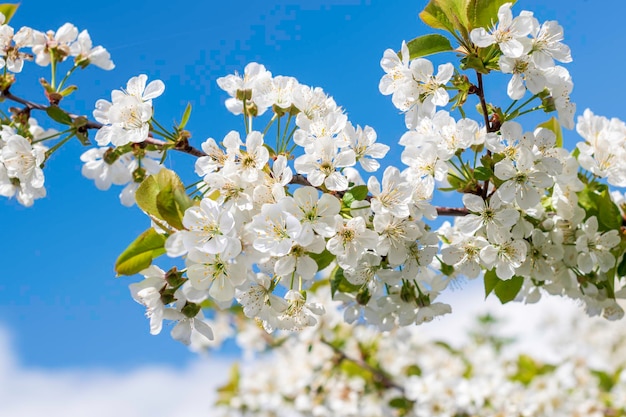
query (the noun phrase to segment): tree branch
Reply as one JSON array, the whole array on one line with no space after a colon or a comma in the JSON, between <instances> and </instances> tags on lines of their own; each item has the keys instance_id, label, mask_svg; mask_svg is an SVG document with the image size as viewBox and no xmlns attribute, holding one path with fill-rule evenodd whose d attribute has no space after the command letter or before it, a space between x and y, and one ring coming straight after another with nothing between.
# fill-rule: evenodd
<instances>
[{"instance_id":1,"label":"tree branch","mask_svg":"<svg viewBox=\"0 0 626 417\"><path fill-rule=\"evenodd\" d=\"M20 104L31 110L37 110L46 111L49 107L44 105L30 101L14 95L8 90L0 91L0 97L7 99ZM183 139L172 149L198 157L207 156L205 152L190 145L189 144L187 139ZM105 126L97 121L93 121L88 119L86 124L83 127L87 129L97 130ZM150 136L143 142L157 146L164 146L169 143L155 138ZM81 116L75 114L67 113L70 118L73 120L83 116Z\"/></svg>"},{"instance_id":2,"label":"tree branch","mask_svg":"<svg viewBox=\"0 0 626 417\"><path fill-rule=\"evenodd\" d=\"M0 97L13 101L22 105L31 110L47 111L48 106L26 100L13 94L8 90L0 91ZM208 155L205 152L190 145L187 138L183 138L172 149L197 157L203 157ZM437 213L444 216L464 216L469 213L466 208L436 207ZM299 174L294 174L289 184L307 186L312 186L305 176ZM477 94L480 98L483 109L486 113L487 109L482 88L482 76L478 72L478 89ZM160 147L168 146L168 142L149 136L144 143ZM88 129L96 130L102 128L104 125L96 121L88 120L84 127ZM82 116L67 113L74 120ZM489 124L487 112L485 117L489 132ZM344 193L342 192L335 193L341 198ZM371 196L367 196L366 200L371 200Z\"/></svg>"}]
</instances>

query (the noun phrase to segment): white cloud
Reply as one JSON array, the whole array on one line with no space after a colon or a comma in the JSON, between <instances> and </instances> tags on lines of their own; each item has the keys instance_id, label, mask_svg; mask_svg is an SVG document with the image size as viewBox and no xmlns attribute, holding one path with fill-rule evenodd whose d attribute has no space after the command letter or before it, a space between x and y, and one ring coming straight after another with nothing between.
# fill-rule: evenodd
<instances>
[{"instance_id":1,"label":"white cloud","mask_svg":"<svg viewBox=\"0 0 626 417\"><path fill-rule=\"evenodd\" d=\"M226 381L231 360L222 357L198 360L180 369L162 366L146 366L125 372L114 372L101 369L75 369L57 370L25 368L21 365L11 344L8 331L0 329L0 417L144 417L165 416L170 417L209 416L216 415L212 411L216 387Z\"/></svg>"},{"instance_id":2,"label":"white cloud","mask_svg":"<svg viewBox=\"0 0 626 417\"><path fill-rule=\"evenodd\" d=\"M424 337L431 339L444 340L454 344L458 344L466 340L468 332L476 322L477 316L489 313L502 320L501 336L516 338L516 343L514 349L510 350L510 355L521 352L532 353L535 357L550 361L557 360L562 357L563 352L558 352L553 349L555 340L562 335L557 332L544 332L547 323L551 323L551 329L558 329L558 323L564 323L577 316L582 320L587 319L583 308L576 301L564 297L545 295L535 304L525 304L517 302L512 302L502 305L496 296L492 294L485 299L482 279L477 279L465 284L461 290L448 291L436 300L449 303L452 307L452 313L422 325ZM605 320L596 318L592 320Z\"/></svg>"}]
</instances>

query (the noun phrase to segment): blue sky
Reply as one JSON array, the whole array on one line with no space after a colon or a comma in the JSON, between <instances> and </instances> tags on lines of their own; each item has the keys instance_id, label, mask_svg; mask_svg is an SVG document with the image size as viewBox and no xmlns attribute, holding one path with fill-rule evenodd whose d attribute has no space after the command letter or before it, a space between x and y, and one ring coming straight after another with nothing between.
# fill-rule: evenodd
<instances>
[{"instance_id":1,"label":"blue sky","mask_svg":"<svg viewBox=\"0 0 626 417\"><path fill-rule=\"evenodd\" d=\"M307 84L323 87L348 113L351 122L375 127L380 141L393 146L404 131L403 118L394 109L389 98L378 94L378 82L383 73L378 64L385 48L399 49L402 39L409 40L428 31L416 16L426 2L334 0L209 2L135 1L108 1L86 6L84 1L58 0L54 2L24 0L12 24L48 31L70 21L80 29L88 29L95 44L101 44L109 50L118 68L109 72L90 67L74 78L81 89L63 105L74 112L90 114L97 98L109 98L111 90L124 86L129 77L142 73L165 81L166 93L154 101L157 120L166 124L179 117L188 101L194 106L188 128L193 134L192 142L197 146L209 135L220 140L229 130L241 128L241 120L229 114L222 105L226 97L216 86L215 79L244 67L250 60L262 63L275 75L292 75ZM95 367L126 369L148 364L182 365L195 356L169 337L167 329L159 337L150 336L142 308L129 296L128 285L138 278L114 278L113 261L129 242L150 225L138 208L125 208L118 203L119 188L103 193L80 175L81 163L78 158L85 149L73 142L56 154L45 169L48 198L36 201L33 208L24 208L12 200L0 199L0 229L4 238L0 240L0 325L13 335L13 343L24 366L52 369ZM624 56L621 50L626 37L623 19L626 3L613 1L609 11L600 10L597 2L579 0L543 1L520 1L513 11L532 10L540 21L556 19L565 29L566 43L571 47L574 62L568 66L575 83L573 96L580 113L588 106L597 114L626 119L622 105ZM32 64L27 66L12 93L42 102L36 79L46 73ZM193 158L186 155L169 158L166 164L191 179ZM487 96L497 88L486 79ZM570 147L576 134L568 132Z\"/></svg>"}]
</instances>

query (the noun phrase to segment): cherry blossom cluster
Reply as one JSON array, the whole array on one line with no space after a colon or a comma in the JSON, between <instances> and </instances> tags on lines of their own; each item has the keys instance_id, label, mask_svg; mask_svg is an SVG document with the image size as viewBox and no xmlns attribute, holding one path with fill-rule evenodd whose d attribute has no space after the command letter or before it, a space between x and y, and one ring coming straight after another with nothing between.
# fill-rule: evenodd
<instances>
[{"instance_id":1,"label":"cherry blossom cluster","mask_svg":"<svg viewBox=\"0 0 626 417\"><path fill-rule=\"evenodd\" d=\"M574 128L575 105L568 99L573 87L569 72L558 64L572 61L561 27L554 21L540 23L530 11L514 16L509 2L500 6L489 27L480 27L481 16L473 16L462 30L448 30L460 45L454 49L445 38L420 37L384 52L379 90L403 113L406 131L398 140L402 166L381 166L391 147L378 142L374 128L353 124L335 100L320 88L304 85L293 77L274 75L259 63L249 63L242 72L219 78L217 84L228 96L224 104L231 113L244 119L243 132L232 130L222 138L208 138L197 149L190 143L191 133L184 129L192 109L188 106L179 124L166 128L155 119L153 100L165 93L165 83L142 74L131 78L124 88L112 91L110 100L97 100L92 120L61 109L62 100L77 88L65 85L74 70L93 64L107 70L114 66L107 51L70 23L45 33L24 27L16 32L7 24L0 24L0 55L6 70L18 73L27 59L51 68L51 80L41 82L50 105L33 103L11 94L15 74L0 75L1 96L25 107L2 120L0 135L0 196L15 196L24 206L45 195L43 166L49 156L74 136L88 146L90 129L97 146L82 153L83 174L104 191L114 185L124 186L119 198L124 205L138 204L153 223L121 256L115 271L129 276L140 272L146 279L132 286L133 297L146 307L152 333L159 333L164 319L174 321L174 337L188 344L196 337L214 337L202 310L242 308L244 315L261 323L265 330L298 330L318 324L326 309L308 298L309 291L329 283L330 297L341 302L346 322L366 322L383 330L429 321L452 310L436 298L450 285L482 277L487 295L494 292L501 301L537 302L546 293L579 299L589 314L617 320L625 314L615 299L626 297L624 196L608 188L626 186L626 124L584 111L575 128L583 139L572 153L564 149L561 127ZM175 150L196 156L195 172L199 177L186 187L178 176L161 164ZM508 107L492 103L485 78L494 71L512 75L507 87ZM444 63L436 67L417 46L434 40L431 49L459 52L460 64ZM64 131L44 131L30 117L31 111L42 111L64 127ZM527 112L556 112L558 116L536 126L521 125ZM438 191L455 193L457 208L437 206ZM164 271L152 262L163 253L174 259L176 267ZM57 65L74 58L66 77L57 81ZM442 222L439 215L454 215L454 220ZM59 139L52 147L42 142Z\"/></svg>"},{"instance_id":2,"label":"cherry blossom cluster","mask_svg":"<svg viewBox=\"0 0 626 417\"><path fill-rule=\"evenodd\" d=\"M92 64L107 71L113 69L114 65L110 58L110 54L101 46L94 47L87 29L80 32L73 24L69 23L64 24L56 31L41 32L25 26L15 32L14 28L5 23L5 16L1 15L0 21L0 68L5 68L14 73L19 73L23 70L24 61L33 60L40 66L46 66L54 62L62 62L69 57L74 57L74 65L82 67ZM23 51L22 48L31 48L32 54Z\"/></svg>"},{"instance_id":3,"label":"cherry blossom cluster","mask_svg":"<svg viewBox=\"0 0 626 417\"><path fill-rule=\"evenodd\" d=\"M125 206L133 206L135 202L135 192L142 181L148 176L158 173L162 168L161 159L163 153L156 151L146 151L142 149L132 149L124 154L114 148L104 146L97 148L92 148L82 154L80 158L83 163L82 175L89 179L92 179L99 190L107 190L113 185L124 186L119 196L121 203Z\"/></svg>"},{"instance_id":4,"label":"cherry blossom cluster","mask_svg":"<svg viewBox=\"0 0 626 417\"><path fill-rule=\"evenodd\" d=\"M316 327L277 344L269 355L258 357L254 363L234 368L230 380L219 391L217 402L221 415L314 416L494 416L512 415L529 416L599 416L620 415L626 411L626 398L624 366L626 335L623 328L616 328L598 319L592 322L579 313L545 320L548 324L537 330L538 334L551 334L555 337L542 343L542 352L529 352L515 341L508 340L502 324L487 316L469 330L464 343L429 340L418 327L404 327L384 335L362 325L351 326L343 323L336 305L326 304L327 314ZM239 329L238 342L249 352L261 352L265 346L262 330L252 325ZM320 302L329 296L320 291Z\"/></svg>"},{"instance_id":5,"label":"cherry blossom cluster","mask_svg":"<svg viewBox=\"0 0 626 417\"><path fill-rule=\"evenodd\" d=\"M473 29L471 39L478 48L494 48L500 72L515 72L507 90L514 104L529 90L533 97L514 110L494 114L480 123L464 115L458 120L443 107L450 103L449 91L462 91L464 81L455 75L452 63L440 65L436 74L432 62L422 57L410 58L409 44L403 43L400 52L385 50L381 65L385 73L378 86L405 115L406 132L399 141L404 169L388 166L380 178L374 175L390 147L377 143L373 128L354 126L334 100L321 89L300 84L294 77L274 76L262 65L251 62L242 73L219 78L218 85L229 95L225 107L245 119L245 136L233 130L220 141L208 138L194 167L201 180L196 186L196 204L184 211L181 227L154 226L167 237L164 246L169 257L184 258L184 269L163 272L157 286L150 277L146 297L133 290L134 298L147 307L154 333L169 311L176 312L176 321L202 320L201 306L229 308L237 301L246 316L260 321L266 330L296 330L317 324L325 308L307 299L308 290L327 278L331 284L333 298L342 302L346 322L365 321L383 330L428 321L452 309L436 299L450 284L484 275L486 293L494 292L504 301L536 302L545 294L559 295L581 300L590 315L602 314L613 321L625 314L615 299L626 295L625 284L617 267L622 258L621 213L600 181L605 177L612 185L622 185L619 152L624 152L624 123L600 118L586 111L576 128L587 142L578 144L578 155L562 148L559 129L547 124L527 130L516 119L533 99L541 101L541 110L558 112L561 125L571 126L575 107L568 99L573 85L567 71L553 63L572 61L557 22L540 23L528 11L513 19L509 3L499 9L499 23L492 29ZM463 209L453 222L432 222L447 209L433 206L434 189L461 192ZM148 104L151 93L142 98L145 77L139 88L131 87L117 96ZM135 123L119 124L120 138L151 121L147 114ZM270 119L263 131L252 128L264 114ZM484 86L465 88L484 99ZM118 135L106 125L107 135ZM275 126L277 142L270 141ZM591 175L578 174L581 167Z\"/></svg>"},{"instance_id":6,"label":"cherry blossom cluster","mask_svg":"<svg viewBox=\"0 0 626 417\"><path fill-rule=\"evenodd\" d=\"M157 150L148 150L140 144L151 138L150 123L153 116L152 100L163 94L165 87L161 80L154 80L148 83L145 73L131 78L128 82L125 89L113 90L111 96L112 101L98 100L93 114L96 121L103 125L98 129L95 139L99 147L90 149L81 155L81 160L84 164L82 174L86 177L94 180L97 188L101 190L107 190L113 185L126 185L119 196L122 204L129 207L135 204L134 194L140 184L146 177L158 173L162 168L161 161L164 153Z\"/></svg>"},{"instance_id":7,"label":"cherry blossom cluster","mask_svg":"<svg viewBox=\"0 0 626 417\"><path fill-rule=\"evenodd\" d=\"M588 108L579 118L576 129L579 134L586 141L577 143L577 148L580 153L578 160L580 164L584 169L597 176L605 179L609 184L620 187L626 187L626 124L621 120L614 118L609 120L605 117L594 115Z\"/></svg>"},{"instance_id":8,"label":"cherry blossom cluster","mask_svg":"<svg viewBox=\"0 0 626 417\"><path fill-rule=\"evenodd\" d=\"M109 53L101 46L94 47L87 29L81 32L72 24L66 23L56 31L41 32L25 26L16 31L7 23L4 15L0 13L0 69L5 69L0 78L0 87L5 98L15 79L15 74L23 71L25 61L32 61L41 66L55 65L73 57L74 63L68 74L79 68L85 68L91 64L106 70L112 70L114 66ZM19 203L25 206L31 206L35 200L46 196L43 169L44 163L57 146L48 149L42 142L59 137L55 129L44 130L30 114L30 109L37 108L30 103L23 112L15 112L12 120L2 120L2 129L0 133L0 196L11 197L16 196ZM74 91L75 86L62 89L67 78L53 87L58 87L57 91L45 80L44 85L48 94L56 93L55 102ZM24 48L30 48L29 53Z\"/></svg>"},{"instance_id":9,"label":"cherry blossom cluster","mask_svg":"<svg viewBox=\"0 0 626 417\"><path fill-rule=\"evenodd\" d=\"M44 176L41 166L45 160L47 148L39 142L42 138L48 137L56 133L51 130L46 131L37 124L36 120L31 118L29 121L28 134L22 135L14 128L4 125L0 133L0 195L9 198L15 196L20 203L25 206L31 206L35 199L45 197Z\"/></svg>"},{"instance_id":10,"label":"cherry blossom cluster","mask_svg":"<svg viewBox=\"0 0 626 417\"><path fill-rule=\"evenodd\" d=\"M574 104L570 102L569 98L573 85L569 72L562 66L555 65L555 60L564 63L568 63L572 61L569 47L563 44L563 28L555 21L548 21L540 24L530 11L522 11L519 16L512 18L511 3L506 3L498 10L498 23L490 32L484 28L473 29L470 35L471 39L478 47L487 47L496 43L503 54L499 57L499 67L502 72L513 75L507 86L507 95L514 100L522 99L528 89L532 94L540 94L546 89L553 98L563 127L573 128L575 108Z\"/></svg>"}]
</instances>

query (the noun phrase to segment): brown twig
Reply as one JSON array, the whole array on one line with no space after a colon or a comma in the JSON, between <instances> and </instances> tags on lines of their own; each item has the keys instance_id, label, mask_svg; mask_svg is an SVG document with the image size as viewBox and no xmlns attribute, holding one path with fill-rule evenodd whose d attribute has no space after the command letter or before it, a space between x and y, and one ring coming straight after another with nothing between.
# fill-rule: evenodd
<instances>
[{"instance_id":1,"label":"brown twig","mask_svg":"<svg viewBox=\"0 0 626 417\"><path fill-rule=\"evenodd\" d=\"M8 90L0 91L0 97L10 100L23 105L30 110L37 110L46 111L48 107L41 104L26 100L13 94ZM187 138L184 138L171 149L197 157L208 156L205 152L190 145ZM447 216L463 216L469 213L466 208L436 207L437 214ZM305 176L299 174L295 174L289 184L307 186L312 186ZM144 142L158 147L162 147L168 145L168 143L150 136ZM102 128L104 125L96 121L88 120L83 127L87 129L92 129L96 130ZM482 93L482 80L479 73L479 90L477 93L481 98L481 102L484 102L484 96ZM67 114L74 120L82 116L72 114ZM337 195L341 198L344 193L338 191ZM371 196L365 198L369 201ZM486 104L484 108L486 111Z\"/></svg>"}]
</instances>

